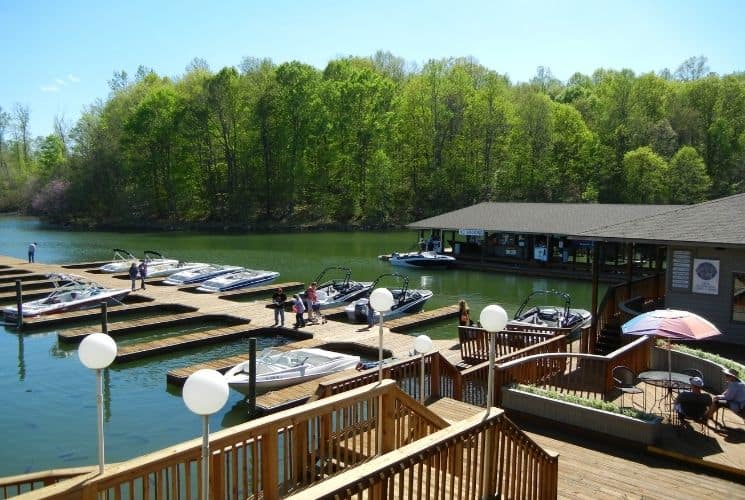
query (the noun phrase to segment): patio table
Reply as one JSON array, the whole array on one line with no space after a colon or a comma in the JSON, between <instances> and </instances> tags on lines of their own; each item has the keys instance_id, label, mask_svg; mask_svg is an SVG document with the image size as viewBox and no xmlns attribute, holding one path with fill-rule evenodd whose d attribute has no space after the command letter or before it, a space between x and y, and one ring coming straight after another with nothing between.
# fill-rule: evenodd
<instances>
[{"instance_id":1,"label":"patio table","mask_svg":"<svg viewBox=\"0 0 745 500\"><path fill-rule=\"evenodd\" d=\"M668 414L668 421L673 422L674 415L673 406L675 396L682 391L690 388L690 375L676 372L670 372L662 370L649 371L641 372L638 376L641 381L655 387L654 403L650 409L650 413L657 406L660 416L663 412ZM663 389L662 395L658 397L658 388Z\"/></svg>"}]
</instances>

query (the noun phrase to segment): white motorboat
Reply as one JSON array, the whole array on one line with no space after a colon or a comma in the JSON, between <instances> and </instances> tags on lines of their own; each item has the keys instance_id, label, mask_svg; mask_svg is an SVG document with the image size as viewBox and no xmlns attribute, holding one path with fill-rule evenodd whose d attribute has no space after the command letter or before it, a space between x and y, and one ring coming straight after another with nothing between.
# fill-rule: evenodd
<instances>
[{"instance_id":1,"label":"white motorboat","mask_svg":"<svg viewBox=\"0 0 745 500\"><path fill-rule=\"evenodd\" d=\"M114 248L114 260L111 262L103 265L99 267L99 271L106 273L113 273L126 272L130 267L132 263L138 264L139 259L125 249Z\"/></svg>"},{"instance_id":2,"label":"white motorboat","mask_svg":"<svg viewBox=\"0 0 745 500\"><path fill-rule=\"evenodd\" d=\"M388 288L392 294L394 299L394 303L390 310L382 314L385 321L402 315L421 311L424 305L433 295L432 291L424 289L409 289L409 281L407 276L395 273L380 275L373 284L371 289L375 289L382 277L391 276L399 278L403 285L399 288ZM368 314L370 309L368 306L369 298L365 297L357 300L349 304L345 307L345 311L349 320L354 323L363 323L368 322ZM374 323L379 320L379 312L374 310Z\"/></svg>"},{"instance_id":3,"label":"white motorboat","mask_svg":"<svg viewBox=\"0 0 745 500\"><path fill-rule=\"evenodd\" d=\"M401 253L395 252L390 256L389 261L392 265L404 267L432 269L444 269L452 266L457 261L454 257L447 255L437 253L433 251L425 251L421 252L415 252Z\"/></svg>"},{"instance_id":4,"label":"white motorboat","mask_svg":"<svg viewBox=\"0 0 745 500\"><path fill-rule=\"evenodd\" d=\"M197 289L198 291L209 292L222 292L255 286L264 283L268 283L276 279L281 273L273 271L245 269L245 270L224 274L206 281L201 284Z\"/></svg>"},{"instance_id":5,"label":"white motorboat","mask_svg":"<svg viewBox=\"0 0 745 500\"><path fill-rule=\"evenodd\" d=\"M350 368L355 368L360 361L360 356L349 355L317 348L302 348L282 352L270 349L262 352L256 359L256 390L263 390L277 389L317 378ZM249 390L250 360L238 364L226 372L224 376L230 387L247 396Z\"/></svg>"},{"instance_id":6,"label":"white motorboat","mask_svg":"<svg viewBox=\"0 0 745 500\"><path fill-rule=\"evenodd\" d=\"M513 320L508 321L508 325L529 327L536 326L559 328L570 328L573 333L577 333L583 328L590 325L592 318L591 312L583 309L571 308L571 298L568 293L555 290L537 290L528 295L516 312ZM553 305L537 304L535 300L552 296L559 299L560 305Z\"/></svg>"},{"instance_id":7,"label":"white motorboat","mask_svg":"<svg viewBox=\"0 0 745 500\"><path fill-rule=\"evenodd\" d=\"M167 277L162 283L172 285L184 285L202 282L216 277L225 274L244 270L244 268L237 266L209 264L205 266L187 270L175 273Z\"/></svg>"},{"instance_id":8,"label":"white motorboat","mask_svg":"<svg viewBox=\"0 0 745 500\"><path fill-rule=\"evenodd\" d=\"M130 289L124 288L119 289L107 288L76 275L66 274L51 274L46 276L53 282L55 288L47 297L22 303L22 313L24 317L29 317L52 314L95 307L103 302L110 303L119 303L126 295L130 293ZM17 305L4 307L3 310L5 321L17 321L18 315Z\"/></svg>"},{"instance_id":9,"label":"white motorboat","mask_svg":"<svg viewBox=\"0 0 745 500\"><path fill-rule=\"evenodd\" d=\"M152 264L148 263L147 272L147 278L153 278L166 277L176 273L195 269L208 266L210 264L195 262L163 262Z\"/></svg>"},{"instance_id":10,"label":"white motorboat","mask_svg":"<svg viewBox=\"0 0 745 500\"><path fill-rule=\"evenodd\" d=\"M148 268L148 275L150 275L149 270L151 266L158 266L164 264L178 265L179 261L177 259L167 258L160 253L156 251L150 250L145 250L144 253L145 257L144 260L147 264Z\"/></svg>"},{"instance_id":11,"label":"white motorboat","mask_svg":"<svg viewBox=\"0 0 745 500\"><path fill-rule=\"evenodd\" d=\"M318 284L316 288L317 297L321 309L325 309L335 307L349 302L365 295L371 290L373 282L360 282L351 280L351 269L344 267L328 267L319 274L314 281ZM327 274L333 271L341 271L344 275L343 277L327 279Z\"/></svg>"}]
</instances>

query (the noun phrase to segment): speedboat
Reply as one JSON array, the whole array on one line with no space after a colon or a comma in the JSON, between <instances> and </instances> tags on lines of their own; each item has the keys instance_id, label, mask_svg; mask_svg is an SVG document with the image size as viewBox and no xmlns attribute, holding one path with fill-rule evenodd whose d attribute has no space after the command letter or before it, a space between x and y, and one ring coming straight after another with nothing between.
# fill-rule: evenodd
<instances>
[{"instance_id":1,"label":"speedboat","mask_svg":"<svg viewBox=\"0 0 745 500\"><path fill-rule=\"evenodd\" d=\"M131 253L124 249L114 248L114 260L111 262L98 267L100 271L106 273L113 273L126 272L130 267L132 263L137 264L140 260Z\"/></svg>"},{"instance_id":2,"label":"speedboat","mask_svg":"<svg viewBox=\"0 0 745 500\"><path fill-rule=\"evenodd\" d=\"M148 264L147 271L147 277L150 278L166 277L176 273L195 269L208 266L210 264L195 262L164 262L152 264Z\"/></svg>"},{"instance_id":3,"label":"speedboat","mask_svg":"<svg viewBox=\"0 0 745 500\"><path fill-rule=\"evenodd\" d=\"M360 360L359 356L349 355L317 348L303 348L286 351L279 351L271 349L265 350L256 359L256 390L272 390L311 380L343 370L356 367ZM250 360L237 364L225 373L224 377L230 387L243 394L248 396L250 369Z\"/></svg>"},{"instance_id":4,"label":"speedboat","mask_svg":"<svg viewBox=\"0 0 745 500\"><path fill-rule=\"evenodd\" d=\"M244 267L225 265L210 264L205 266L178 272L167 277L162 283L172 285L185 285L202 282L224 274L231 273L244 270Z\"/></svg>"},{"instance_id":5,"label":"speedboat","mask_svg":"<svg viewBox=\"0 0 745 500\"><path fill-rule=\"evenodd\" d=\"M150 266L157 266L163 264L171 264L175 265L179 263L178 259L166 258L160 253L156 251L150 250L145 250L144 253L145 257L144 260L148 266L148 271L150 268Z\"/></svg>"},{"instance_id":6,"label":"speedboat","mask_svg":"<svg viewBox=\"0 0 745 500\"><path fill-rule=\"evenodd\" d=\"M224 274L208 280L202 283L197 289L198 291L209 292L221 292L254 286L273 281L279 276L280 272L272 271L245 269L245 270Z\"/></svg>"},{"instance_id":7,"label":"speedboat","mask_svg":"<svg viewBox=\"0 0 745 500\"><path fill-rule=\"evenodd\" d=\"M95 307L103 302L110 303L119 303L126 295L130 293L130 289L123 288L119 289L107 288L76 275L55 273L46 276L53 282L55 288L47 297L22 303L22 313L24 317L29 317L52 314ZM17 321L18 315L17 306L8 306L3 309L5 321Z\"/></svg>"},{"instance_id":8,"label":"speedboat","mask_svg":"<svg viewBox=\"0 0 745 500\"><path fill-rule=\"evenodd\" d=\"M590 325L592 318L590 311L571 307L571 298L568 293L555 290L537 290L528 295L515 314L513 320L509 321L508 325L532 327L536 326L571 329L572 333L577 333L583 328ZM547 297L558 298L559 305L553 305L537 304L541 299Z\"/></svg>"},{"instance_id":9,"label":"speedboat","mask_svg":"<svg viewBox=\"0 0 745 500\"><path fill-rule=\"evenodd\" d=\"M442 269L450 267L456 262L455 258L451 256L437 253L433 251L424 251L422 252L415 252L401 253L395 252L390 256L389 261L393 266L433 269Z\"/></svg>"},{"instance_id":10,"label":"speedboat","mask_svg":"<svg viewBox=\"0 0 745 500\"><path fill-rule=\"evenodd\" d=\"M328 267L321 272L314 280L318 285L316 288L317 299L321 309L325 309L344 304L361 297L369 292L372 288L372 282L360 282L351 280L351 269L344 267ZM340 271L344 274L344 278L339 278L325 279L327 274L332 271Z\"/></svg>"},{"instance_id":11,"label":"speedboat","mask_svg":"<svg viewBox=\"0 0 745 500\"><path fill-rule=\"evenodd\" d=\"M395 273L380 275L372 285L371 289L375 289L382 278L388 276L397 277L402 283L401 288L388 288L394 297L394 303L390 310L383 314L383 319L388 320L406 314L415 313L421 311L424 305L433 295L432 291L424 289L409 289L409 280L407 276ZM345 311L349 320L354 323L361 323L368 322L368 310L369 296L357 300L349 304L345 307ZM373 321L378 322L380 314L378 311L374 311L374 316Z\"/></svg>"},{"instance_id":12,"label":"speedboat","mask_svg":"<svg viewBox=\"0 0 745 500\"><path fill-rule=\"evenodd\" d=\"M151 250L144 250L145 258L144 260L147 265L147 277L152 278L165 277L175 273L209 265L205 263L192 263L182 262L176 259L167 258L157 251Z\"/></svg>"}]
</instances>

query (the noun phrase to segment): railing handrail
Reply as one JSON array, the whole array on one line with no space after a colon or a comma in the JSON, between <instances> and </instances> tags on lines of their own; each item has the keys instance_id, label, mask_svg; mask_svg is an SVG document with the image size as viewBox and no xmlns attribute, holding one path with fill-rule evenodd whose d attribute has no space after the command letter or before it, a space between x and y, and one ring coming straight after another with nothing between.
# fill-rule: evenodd
<instances>
[{"instance_id":1,"label":"railing handrail","mask_svg":"<svg viewBox=\"0 0 745 500\"><path fill-rule=\"evenodd\" d=\"M648 341L648 336L643 336L606 355L601 355L582 353L546 353L527 356L522 358L510 361L499 365L500 368L510 368L528 361L533 361L538 359L573 358L577 358L590 360L603 361L611 360L621 354L631 350Z\"/></svg>"},{"instance_id":2,"label":"railing handrail","mask_svg":"<svg viewBox=\"0 0 745 500\"><path fill-rule=\"evenodd\" d=\"M429 436L398 449L396 453L384 454L352 470L346 471L328 480L324 481L287 498L291 499L310 498L332 498L347 497L353 487L360 486L368 487L387 480L393 472L402 469L411 461L412 457L425 457L433 451L440 453L445 449L462 442L467 435L475 429L486 430L497 425L514 426L504 415L504 410L497 408L490 408L488 412L470 417L450 425L447 429L439 431ZM527 443L531 445L527 453L535 453L552 466L548 476L556 477L558 470L558 453L543 449L522 432L518 430ZM524 475L519 475L517 481L527 482L531 479L535 481L536 477L528 478ZM483 478L484 471L470 471L473 477ZM555 484L543 484L553 490L554 498L556 493L556 481L549 481ZM485 481L489 484L496 484L495 478L490 478ZM482 495L490 498L493 492L489 491ZM483 460L480 467L486 466ZM551 492L546 497L552 497Z\"/></svg>"},{"instance_id":3,"label":"railing handrail","mask_svg":"<svg viewBox=\"0 0 745 500\"><path fill-rule=\"evenodd\" d=\"M330 414L339 407L349 405L350 401L374 398L396 391L401 395L406 396L396 385L394 380L386 379L382 381L360 387L297 407L285 410L277 414L267 416L212 433L209 437L210 449L214 451L232 446L236 443L258 438L283 427L290 427L299 420L307 420L314 416ZM44 489L44 498L50 498L70 492L71 488L83 489L93 484L104 487L114 484L122 477L133 477L140 473L150 470L155 463L161 468L180 463L187 459L198 460L201 454L202 438L196 438L172 446L143 455L135 459L114 464L108 464L101 475L96 467L94 472L61 481ZM35 491L34 495L39 495L41 491Z\"/></svg>"},{"instance_id":4,"label":"railing handrail","mask_svg":"<svg viewBox=\"0 0 745 500\"><path fill-rule=\"evenodd\" d=\"M509 362L518 361L518 359L511 359L500 364L500 359L508 358L512 358L521 354L535 350L537 346L544 348L554 343L560 343L567 338L563 335L559 335L551 338L544 342L531 345L507 355L505 355L495 359L495 365L502 366ZM461 376L465 376L482 369L486 366L488 366L488 361L483 362L460 371ZM536 356L540 356L543 354L537 354L533 355L529 355L518 358L523 359L532 358ZM554 354L566 354L562 352Z\"/></svg>"}]
</instances>

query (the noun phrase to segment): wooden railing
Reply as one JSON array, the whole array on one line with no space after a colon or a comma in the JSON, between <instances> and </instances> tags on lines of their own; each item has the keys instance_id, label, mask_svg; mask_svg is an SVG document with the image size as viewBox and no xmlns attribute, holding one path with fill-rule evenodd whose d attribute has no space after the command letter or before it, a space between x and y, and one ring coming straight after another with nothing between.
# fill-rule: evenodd
<instances>
[{"instance_id":1,"label":"wooden railing","mask_svg":"<svg viewBox=\"0 0 745 500\"><path fill-rule=\"evenodd\" d=\"M612 372L616 366L626 366L637 373L646 369L650 366L653 338L643 336L605 356L577 353L549 353L528 356L497 365L495 372L495 386L500 388L506 385L516 383L534 385L547 389L591 398L606 399L609 393L614 387ZM501 404L501 390L495 396L495 401Z\"/></svg>"},{"instance_id":2,"label":"wooden railing","mask_svg":"<svg viewBox=\"0 0 745 500\"><path fill-rule=\"evenodd\" d=\"M311 486L333 475L432 434L448 425L444 420L419 405L399 389L391 379L337 395L214 433L210 437L210 497L215 499L278 498ZM94 499L163 498L196 499L201 488L200 460L201 454L201 439L197 439L132 460L108 466L103 474L93 473L59 483L19 498L65 499L70 498Z\"/></svg>"},{"instance_id":3,"label":"wooden railing","mask_svg":"<svg viewBox=\"0 0 745 500\"><path fill-rule=\"evenodd\" d=\"M388 363L383 365L383 379L393 379L401 390L410 396L418 400L420 396L421 356L415 356ZM378 381L379 375L378 367L362 371L356 376L319 383L314 400L342 393L351 389L363 386ZM434 393L439 393L438 389L432 386L435 379L432 375L436 368L432 366L440 357L438 351L424 356L425 386L424 399L428 398Z\"/></svg>"},{"instance_id":4,"label":"wooden railing","mask_svg":"<svg viewBox=\"0 0 745 500\"><path fill-rule=\"evenodd\" d=\"M410 498L465 499L500 498L556 499L558 479L558 455L543 450L512 424L499 409L492 408L488 414L474 416L452 425L447 430L436 433L421 441L408 445L394 454L383 455L352 471L346 472L290 498L340 499L351 498Z\"/></svg>"},{"instance_id":5,"label":"wooden railing","mask_svg":"<svg viewBox=\"0 0 745 500\"><path fill-rule=\"evenodd\" d=\"M488 368L488 361L458 372L458 381L455 385L455 390L450 397L478 406L485 407L487 402ZM567 336L561 335L550 339L495 358L495 367L515 360L547 353L565 353L567 349ZM500 401L501 385L495 384L495 401Z\"/></svg>"},{"instance_id":6,"label":"wooden railing","mask_svg":"<svg viewBox=\"0 0 745 500\"><path fill-rule=\"evenodd\" d=\"M496 337L496 349L495 356L499 357L523 349L528 346L543 342L559 335L569 335L571 329L559 328L536 327L529 330L524 329L516 330L511 329L493 333ZM476 364L489 360L489 338L487 333L483 328L460 326L458 332L462 359L468 364Z\"/></svg>"},{"instance_id":7,"label":"wooden railing","mask_svg":"<svg viewBox=\"0 0 745 500\"><path fill-rule=\"evenodd\" d=\"M24 493L31 492L67 479L85 475L96 469L95 467L89 466L87 467L81 467L50 470L0 478L0 499L5 499L23 494Z\"/></svg>"}]
</instances>

